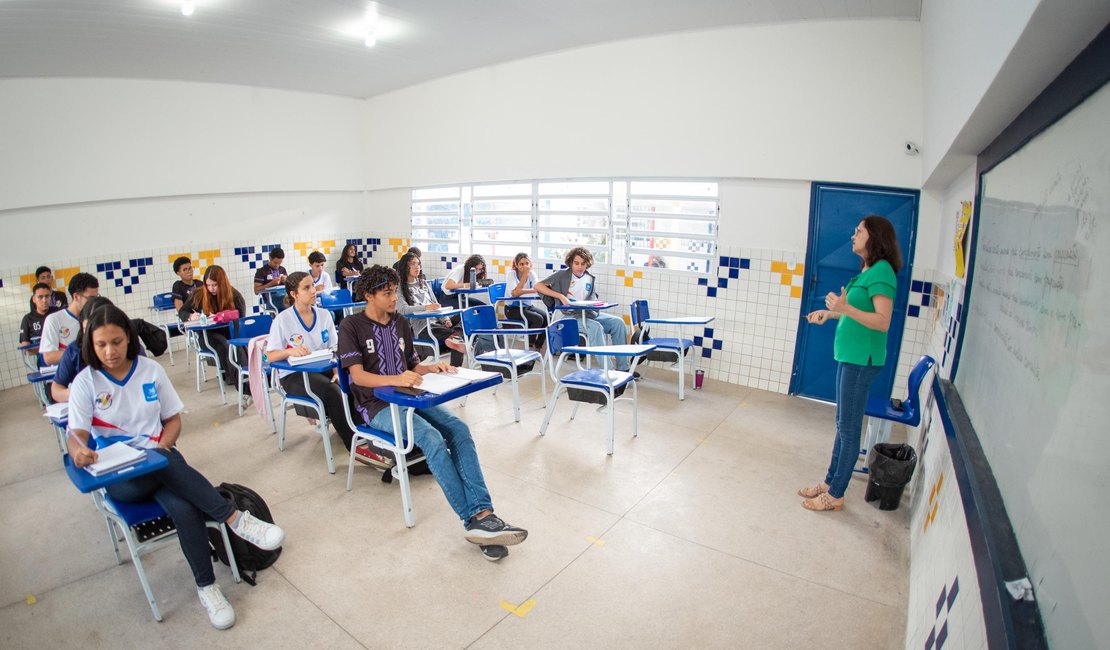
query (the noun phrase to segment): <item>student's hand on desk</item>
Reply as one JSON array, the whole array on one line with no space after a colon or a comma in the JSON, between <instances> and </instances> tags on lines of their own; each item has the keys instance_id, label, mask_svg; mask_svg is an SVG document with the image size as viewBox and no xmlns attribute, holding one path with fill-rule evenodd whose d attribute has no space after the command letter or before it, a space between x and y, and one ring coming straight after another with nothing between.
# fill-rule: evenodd
<instances>
[{"instance_id":1,"label":"student's hand on desk","mask_svg":"<svg viewBox=\"0 0 1110 650\"><path fill-rule=\"evenodd\" d=\"M98 456L96 452L83 446L72 455L72 459L76 467L84 467L96 462L98 460Z\"/></svg>"},{"instance_id":2,"label":"student's hand on desk","mask_svg":"<svg viewBox=\"0 0 1110 650\"><path fill-rule=\"evenodd\" d=\"M433 311L437 310L441 307L439 303L430 303L425 306L425 310L428 311Z\"/></svg>"},{"instance_id":3,"label":"student's hand on desk","mask_svg":"<svg viewBox=\"0 0 1110 650\"><path fill-rule=\"evenodd\" d=\"M446 361L441 361L429 366L429 371L437 373L447 373L452 374L457 373L457 368L450 365L450 363Z\"/></svg>"},{"instance_id":4,"label":"student's hand on desk","mask_svg":"<svg viewBox=\"0 0 1110 650\"><path fill-rule=\"evenodd\" d=\"M189 321L196 321L200 319L201 318L201 314L197 312L195 312L189 315Z\"/></svg>"},{"instance_id":5,"label":"student's hand on desk","mask_svg":"<svg viewBox=\"0 0 1110 650\"><path fill-rule=\"evenodd\" d=\"M400 387L411 388L419 385L422 381L422 377L417 373L413 371L405 371L403 374L396 376L396 386Z\"/></svg>"},{"instance_id":6,"label":"student's hand on desk","mask_svg":"<svg viewBox=\"0 0 1110 650\"><path fill-rule=\"evenodd\" d=\"M289 349L289 356L294 357L301 357L310 354L310 352L305 345L302 345Z\"/></svg>"},{"instance_id":7,"label":"student's hand on desk","mask_svg":"<svg viewBox=\"0 0 1110 650\"><path fill-rule=\"evenodd\" d=\"M562 305L568 305L572 302L571 301L566 295L561 295L560 294L559 299Z\"/></svg>"}]
</instances>

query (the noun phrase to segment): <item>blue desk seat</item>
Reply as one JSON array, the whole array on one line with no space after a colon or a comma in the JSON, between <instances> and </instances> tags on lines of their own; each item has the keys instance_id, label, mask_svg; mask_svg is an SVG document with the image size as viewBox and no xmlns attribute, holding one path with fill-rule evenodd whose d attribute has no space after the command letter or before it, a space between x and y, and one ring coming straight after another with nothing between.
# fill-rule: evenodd
<instances>
[{"instance_id":1,"label":"blue desk seat","mask_svg":"<svg viewBox=\"0 0 1110 650\"><path fill-rule=\"evenodd\" d=\"M869 419L864 443L859 454L865 458L875 444L889 441L891 428L894 423L904 424L908 427L915 427L920 424L922 408L920 390L930 372L935 368L936 362L931 356L923 355L911 370L908 381L908 393L906 399L899 404L900 408L895 406L894 401L873 396L869 398L865 412ZM866 466L854 470L861 473L867 473Z\"/></svg>"}]
</instances>

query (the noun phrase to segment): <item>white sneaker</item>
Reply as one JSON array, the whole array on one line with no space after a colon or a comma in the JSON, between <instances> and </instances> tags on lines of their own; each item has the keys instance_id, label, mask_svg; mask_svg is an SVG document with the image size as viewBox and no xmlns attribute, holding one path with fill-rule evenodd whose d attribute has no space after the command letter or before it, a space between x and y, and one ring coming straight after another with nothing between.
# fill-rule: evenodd
<instances>
[{"instance_id":1,"label":"white sneaker","mask_svg":"<svg viewBox=\"0 0 1110 650\"><path fill-rule=\"evenodd\" d=\"M281 546L285 535L283 529L276 525L260 520L247 511L242 511L237 524L229 527L239 537L263 550L274 550Z\"/></svg>"},{"instance_id":2,"label":"white sneaker","mask_svg":"<svg viewBox=\"0 0 1110 650\"><path fill-rule=\"evenodd\" d=\"M236 618L234 610L223 594L218 584L213 584L197 590L199 599L206 610L211 623L215 628L221 630L230 628L235 624Z\"/></svg>"}]
</instances>

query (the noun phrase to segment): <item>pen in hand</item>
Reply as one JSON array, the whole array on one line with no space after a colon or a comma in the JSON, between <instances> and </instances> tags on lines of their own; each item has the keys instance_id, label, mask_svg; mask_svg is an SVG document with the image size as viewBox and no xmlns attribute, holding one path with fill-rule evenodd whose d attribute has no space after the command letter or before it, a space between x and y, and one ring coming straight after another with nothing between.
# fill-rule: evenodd
<instances>
[{"instance_id":1,"label":"pen in hand","mask_svg":"<svg viewBox=\"0 0 1110 650\"><path fill-rule=\"evenodd\" d=\"M84 467L90 464L95 463L98 459L98 454L87 446L87 444L76 435L74 434L73 430L67 430L67 436L72 438L78 443L79 447L72 455L73 462L76 467Z\"/></svg>"}]
</instances>

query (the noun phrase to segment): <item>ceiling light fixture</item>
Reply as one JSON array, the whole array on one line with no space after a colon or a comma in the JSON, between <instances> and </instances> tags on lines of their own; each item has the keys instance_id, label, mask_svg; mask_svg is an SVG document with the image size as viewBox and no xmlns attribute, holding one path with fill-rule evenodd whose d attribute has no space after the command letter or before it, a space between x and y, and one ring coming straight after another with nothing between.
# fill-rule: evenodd
<instances>
[{"instance_id":1,"label":"ceiling light fixture","mask_svg":"<svg viewBox=\"0 0 1110 650\"><path fill-rule=\"evenodd\" d=\"M364 42L367 48L375 47L377 41L378 19L376 2L372 2L368 7L365 18L365 31Z\"/></svg>"},{"instance_id":2,"label":"ceiling light fixture","mask_svg":"<svg viewBox=\"0 0 1110 650\"><path fill-rule=\"evenodd\" d=\"M181 11L182 15L187 17L193 15L195 8L195 3L191 0L183 0L181 7Z\"/></svg>"}]
</instances>

